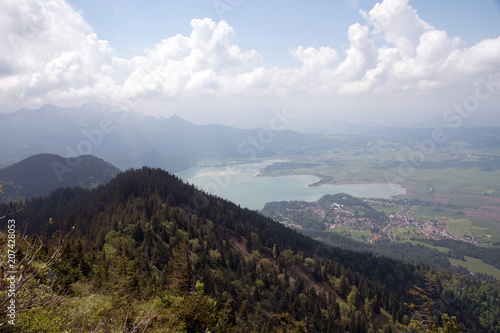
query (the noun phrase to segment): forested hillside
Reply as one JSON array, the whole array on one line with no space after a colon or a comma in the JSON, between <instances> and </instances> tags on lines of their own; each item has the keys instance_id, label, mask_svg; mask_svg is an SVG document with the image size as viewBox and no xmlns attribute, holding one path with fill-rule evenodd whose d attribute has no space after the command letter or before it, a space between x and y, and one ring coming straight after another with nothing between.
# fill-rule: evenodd
<instances>
[{"instance_id":1,"label":"forested hillside","mask_svg":"<svg viewBox=\"0 0 500 333\"><path fill-rule=\"evenodd\" d=\"M17 243L18 272L23 276L17 286L17 325L3 325L3 331L41 332L86 331L235 332L388 332L428 330L450 332L459 327L461 331L500 332L499 288L497 284L487 283L448 273L440 273L422 264L407 264L391 259L329 247L256 213L214 196L207 195L160 169L142 168L121 173L108 184L90 191L79 188L59 189L46 198L33 199L21 207L21 211L7 218L15 220L20 231L25 226L29 235ZM6 323L6 282L0 295L2 323ZM3 264L7 246L7 232L2 232L1 243ZM9 209L3 205L1 213Z\"/></svg>"},{"instance_id":2,"label":"forested hillside","mask_svg":"<svg viewBox=\"0 0 500 333\"><path fill-rule=\"evenodd\" d=\"M52 191L61 187L71 186L72 187L77 186L89 189L98 187L98 185L107 183L121 171L109 163L99 158L89 155L80 156L71 158L64 158L55 154L38 154L29 157L19 162L0 170L0 182L4 187L3 189L4 193L0 198L0 202L7 203L10 201L17 201L42 196L46 196Z\"/></svg>"}]
</instances>

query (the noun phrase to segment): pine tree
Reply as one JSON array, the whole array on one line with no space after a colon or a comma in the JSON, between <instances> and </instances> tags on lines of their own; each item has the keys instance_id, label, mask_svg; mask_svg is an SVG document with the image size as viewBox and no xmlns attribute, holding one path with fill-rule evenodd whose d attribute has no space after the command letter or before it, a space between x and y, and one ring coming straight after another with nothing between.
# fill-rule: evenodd
<instances>
[{"instance_id":1,"label":"pine tree","mask_svg":"<svg viewBox=\"0 0 500 333\"><path fill-rule=\"evenodd\" d=\"M182 294L191 294L195 291L196 281L196 277L194 267L194 263L193 254L190 248L190 244L186 237L178 246L177 246L173 254L172 266L173 270L171 280L171 285L174 292Z\"/></svg>"}]
</instances>

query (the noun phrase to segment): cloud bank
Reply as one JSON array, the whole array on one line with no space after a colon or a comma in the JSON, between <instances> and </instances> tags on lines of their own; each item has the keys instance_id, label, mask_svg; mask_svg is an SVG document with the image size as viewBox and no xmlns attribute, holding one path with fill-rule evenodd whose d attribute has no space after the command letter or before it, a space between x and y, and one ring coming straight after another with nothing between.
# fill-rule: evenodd
<instances>
[{"instance_id":1,"label":"cloud bank","mask_svg":"<svg viewBox=\"0 0 500 333\"><path fill-rule=\"evenodd\" d=\"M215 22L210 19L192 19L191 24L192 30L189 36L178 35L166 38L146 50L145 55L127 59L118 57L107 41L99 39L82 16L63 0L4 0L0 8L0 78L0 104L31 103L79 103L90 99L117 105L127 100L144 100L158 98L190 98L203 96L234 97L242 96L255 97L310 95L374 95L399 92L423 92L468 86L480 75L500 73L500 38L484 40L470 47L458 37L451 37L419 18L418 13L408 4L408 0L386 0L377 4L368 12L360 10L360 23L351 24L346 33L350 44L344 51L345 57L339 57L339 51L327 46L318 48L299 46L290 51L290 56L300 61L301 65L293 68L265 67L263 57L255 50L242 50L234 41L236 32L225 21Z\"/></svg>"}]
</instances>

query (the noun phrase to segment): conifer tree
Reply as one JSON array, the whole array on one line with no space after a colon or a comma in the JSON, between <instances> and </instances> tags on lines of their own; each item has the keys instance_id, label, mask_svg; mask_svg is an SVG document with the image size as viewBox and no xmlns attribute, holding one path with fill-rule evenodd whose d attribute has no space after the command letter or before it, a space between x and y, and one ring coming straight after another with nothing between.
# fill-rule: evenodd
<instances>
[{"instance_id":1,"label":"conifer tree","mask_svg":"<svg viewBox=\"0 0 500 333\"><path fill-rule=\"evenodd\" d=\"M173 291L182 294L191 294L195 291L196 281L196 277L194 267L194 263L193 254L190 248L189 242L186 237L176 248L173 254L172 266L173 270L171 280L171 284Z\"/></svg>"}]
</instances>

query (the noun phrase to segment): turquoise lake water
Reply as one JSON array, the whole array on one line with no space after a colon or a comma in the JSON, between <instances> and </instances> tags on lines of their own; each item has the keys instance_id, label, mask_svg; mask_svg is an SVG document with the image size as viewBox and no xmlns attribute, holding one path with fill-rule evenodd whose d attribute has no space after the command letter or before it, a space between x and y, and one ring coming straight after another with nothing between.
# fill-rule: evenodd
<instances>
[{"instance_id":1,"label":"turquoise lake water","mask_svg":"<svg viewBox=\"0 0 500 333\"><path fill-rule=\"evenodd\" d=\"M381 183L359 184L325 185L309 187L309 185L319 181L318 177L310 175L295 175L275 177L260 176L260 172L267 166L277 161L267 161L258 163L243 164L221 167L195 167L176 173L183 181L188 182L207 192L229 200L244 207L255 210L259 210L263 208L266 202L295 200L312 201L319 199L326 194L345 193L358 197L381 198L390 198L395 195L404 194L405 188L396 184Z\"/></svg>"}]
</instances>

